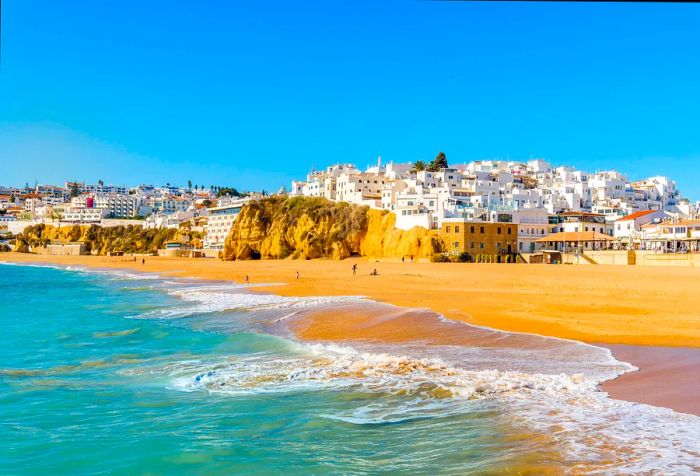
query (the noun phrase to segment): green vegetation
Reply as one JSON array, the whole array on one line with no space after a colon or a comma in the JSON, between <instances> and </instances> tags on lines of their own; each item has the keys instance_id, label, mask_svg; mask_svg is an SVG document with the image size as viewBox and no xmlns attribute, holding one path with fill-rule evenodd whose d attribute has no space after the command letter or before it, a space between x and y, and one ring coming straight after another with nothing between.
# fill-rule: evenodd
<instances>
[{"instance_id":1,"label":"green vegetation","mask_svg":"<svg viewBox=\"0 0 700 476\"><path fill-rule=\"evenodd\" d=\"M415 173L426 170L426 164L423 160L419 160L414 163L412 168L411 169L411 173Z\"/></svg>"},{"instance_id":2,"label":"green vegetation","mask_svg":"<svg viewBox=\"0 0 700 476\"><path fill-rule=\"evenodd\" d=\"M448 263L446 262L461 263L467 263L474 262L474 259L468 252L464 251L460 253L455 255L449 255L445 253L440 253L434 254L431 258L432 262Z\"/></svg>"},{"instance_id":3,"label":"green vegetation","mask_svg":"<svg viewBox=\"0 0 700 476\"><path fill-rule=\"evenodd\" d=\"M74 198L79 196L80 194L79 188L77 183L76 182L72 182L74 183L71 183L69 188L70 190L70 198Z\"/></svg>"},{"instance_id":4,"label":"green vegetation","mask_svg":"<svg viewBox=\"0 0 700 476\"><path fill-rule=\"evenodd\" d=\"M241 197L246 195L241 193L236 189L232 187L225 187L223 188L217 187L216 197L219 198L223 196L230 196Z\"/></svg>"},{"instance_id":5,"label":"green vegetation","mask_svg":"<svg viewBox=\"0 0 700 476\"><path fill-rule=\"evenodd\" d=\"M448 164L447 159L445 154L441 150L436 157L430 164L427 169L428 171L432 172L436 172L444 168L448 168Z\"/></svg>"},{"instance_id":6,"label":"green vegetation","mask_svg":"<svg viewBox=\"0 0 700 476\"><path fill-rule=\"evenodd\" d=\"M444 152L439 152L435 158L428 164L421 160L416 161L413 165L410 171L412 173L416 173L422 171L437 172L444 168L448 168L447 158Z\"/></svg>"}]
</instances>

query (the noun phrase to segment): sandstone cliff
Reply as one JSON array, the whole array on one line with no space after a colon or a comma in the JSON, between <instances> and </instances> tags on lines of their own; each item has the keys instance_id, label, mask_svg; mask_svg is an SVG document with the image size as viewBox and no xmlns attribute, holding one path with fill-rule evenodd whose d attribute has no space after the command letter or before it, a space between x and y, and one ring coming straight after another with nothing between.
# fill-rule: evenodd
<instances>
[{"instance_id":1,"label":"sandstone cliff","mask_svg":"<svg viewBox=\"0 0 700 476\"><path fill-rule=\"evenodd\" d=\"M390 213L344 203L336 203L320 198L298 197L289 198L271 197L263 200L250 202L243 208L226 240L223 255L224 260L249 259L310 259L326 257L336 259L342 259L355 255L374 257L399 257L403 256L430 257L435 253L442 251L443 243L435 232L417 227L408 231L394 229L395 216Z\"/></svg>"},{"instance_id":2,"label":"sandstone cliff","mask_svg":"<svg viewBox=\"0 0 700 476\"><path fill-rule=\"evenodd\" d=\"M135 225L108 227L102 227L95 225L70 225L58 227L51 225L40 224L27 227L22 233L16 236L15 252L29 252L30 248L40 247L50 243L60 243L81 242L85 243L86 251L94 254L103 255L111 251L122 251L126 253L139 253L154 252L163 246L164 242L181 238L180 230L170 229L145 229L139 225Z\"/></svg>"}]
</instances>

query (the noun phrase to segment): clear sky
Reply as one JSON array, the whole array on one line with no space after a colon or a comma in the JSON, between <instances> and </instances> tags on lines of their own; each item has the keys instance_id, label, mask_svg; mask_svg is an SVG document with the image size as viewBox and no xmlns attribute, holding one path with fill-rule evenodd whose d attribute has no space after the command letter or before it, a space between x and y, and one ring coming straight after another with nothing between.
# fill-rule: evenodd
<instances>
[{"instance_id":1,"label":"clear sky","mask_svg":"<svg viewBox=\"0 0 700 476\"><path fill-rule=\"evenodd\" d=\"M310 168L348 161L364 167L381 155L385 161L430 160L443 149L452 163L500 157L521 160L538 157L588 170L615 168L634 178L655 174L671 175L690 198L700 197L700 4L493 3L369 0L248 2L127 0L6 0L2 2L2 52L0 78L0 184L61 183L65 180L103 180L107 183L187 183L273 190L295 178L303 178Z\"/></svg>"}]
</instances>

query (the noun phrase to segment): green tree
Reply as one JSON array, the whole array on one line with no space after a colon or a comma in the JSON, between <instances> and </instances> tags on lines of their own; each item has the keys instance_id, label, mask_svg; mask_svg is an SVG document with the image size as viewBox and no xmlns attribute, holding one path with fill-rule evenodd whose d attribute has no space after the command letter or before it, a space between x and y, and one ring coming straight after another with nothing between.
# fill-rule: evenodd
<instances>
[{"instance_id":1,"label":"green tree","mask_svg":"<svg viewBox=\"0 0 700 476\"><path fill-rule=\"evenodd\" d=\"M241 193L234 188L230 187L224 187L222 188L218 188L216 195L217 197L218 198L222 196L231 196L240 197Z\"/></svg>"},{"instance_id":2,"label":"green tree","mask_svg":"<svg viewBox=\"0 0 700 476\"><path fill-rule=\"evenodd\" d=\"M71 198L78 197L80 194L79 188L77 183L75 182L74 182L70 184L70 196Z\"/></svg>"},{"instance_id":3,"label":"green tree","mask_svg":"<svg viewBox=\"0 0 700 476\"><path fill-rule=\"evenodd\" d=\"M12 195L11 195L10 199L10 203L14 203L16 202L16 198L14 194Z\"/></svg>"},{"instance_id":4,"label":"green tree","mask_svg":"<svg viewBox=\"0 0 700 476\"><path fill-rule=\"evenodd\" d=\"M447 159L445 154L441 150L436 157L429 165L428 170L432 172L436 172L444 168L448 168L448 164Z\"/></svg>"},{"instance_id":5,"label":"green tree","mask_svg":"<svg viewBox=\"0 0 700 476\"><path fill-rule=\"evenodd\" d=\"M191 180L188 179L187 183L188 185L188 190L191 190L192 188L192 184Z\"/></svg>"},{"instance_id":6,"label":"green tree","mask_svg":"<svg viewBox=\"0 0 700 476\"><path fill-rule=\"evenodd\" d=\"M417 160L413 165L411 169L411 173L414 173L426 170L426 163L421 160Z\"/></svg>"}]
</instances>

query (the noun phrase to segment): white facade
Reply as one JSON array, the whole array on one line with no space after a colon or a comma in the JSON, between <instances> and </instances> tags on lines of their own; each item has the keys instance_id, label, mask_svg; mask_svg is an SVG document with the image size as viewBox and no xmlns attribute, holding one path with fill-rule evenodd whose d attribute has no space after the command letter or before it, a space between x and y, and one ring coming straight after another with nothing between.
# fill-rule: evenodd
<instances>
[{"instance_id":1,"label":"white facade","mask_svg":"<svg viewBox=\"0 0 700 476\"><path fill-rule=\"evenodd\" d=\"M73 223L100 223L105 215L105 209L92 208L78 207L76 208L72 207L65 210L61 215L61 221Z\"/></svg>"},{"instance_id":2,"label":"white facade","mask_svg":"<svg viewBox=\"0 0 700 476\"><path fill-rule=\"evenodd\" d=\"M229 205L218 207L210 208L206 227L205 225L204 249L223 250L224 243L242 208L249 200L247 199L240 199L234 201Z\"/></svg>"},{"instance_id":3,"label":"white facade","mask_svg":"<svg viewBox=\"0 0 700 476\"><path fill-rule=\"evenodd\" d=\"M113 193L107 194L98 194L94 195L94 208L96 208L104 210L105 217L112 218L129 218L136 217L138 214L140 202L137 197L129 195L124 195Z\"/></svg>"}]
</instances>

